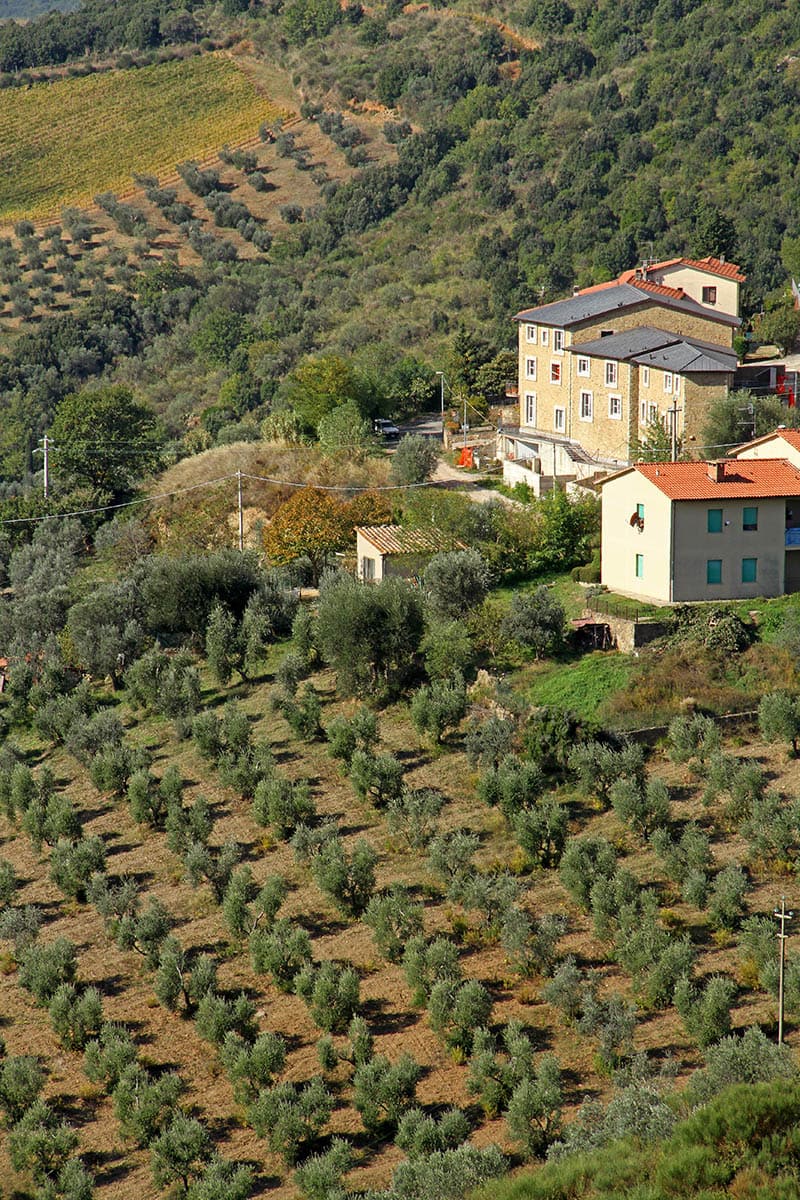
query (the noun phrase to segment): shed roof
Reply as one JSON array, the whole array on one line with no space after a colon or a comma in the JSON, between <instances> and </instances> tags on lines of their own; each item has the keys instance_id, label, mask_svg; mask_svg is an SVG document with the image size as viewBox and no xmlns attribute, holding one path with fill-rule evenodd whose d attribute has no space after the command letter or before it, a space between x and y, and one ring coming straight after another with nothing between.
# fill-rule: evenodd
<instances>
[{"instance_id":1,"label":"shed roof","mask_svg":"<svg viewBox=\"0 0 800 1200\"><path fill-rule=\"evenodd\" d=\"M360 536L382 554L431 553L455 549L465 549L464 545L449 535L435 528L408 528L398 525L383 525L370 527L356 527L356 534Z\"/></svg>"},{"instance_id":2,"label":"shed roof","mask_svg":"<svg viewBox=\"0 0 800 1200\"><path fill-rule=\"evenodd\" d=\"M800 471L783 458L725 461L722 465L722 476L719 480L709 477L710 464L704 461L641 463L607 478L603 483L603 487L630 471L638 472L671 500L682 501L694 500L723 502L730 499L788 497L800 496Z\"/></svg>"}]
</instances>

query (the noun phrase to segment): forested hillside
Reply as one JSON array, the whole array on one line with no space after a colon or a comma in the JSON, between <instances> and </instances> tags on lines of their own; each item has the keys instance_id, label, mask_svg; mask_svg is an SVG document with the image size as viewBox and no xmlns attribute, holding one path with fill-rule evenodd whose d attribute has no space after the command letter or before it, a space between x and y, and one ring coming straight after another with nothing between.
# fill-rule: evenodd
<instances>
[{"instance_id":1,"label":"forested hillside","mask_svg":"<svg viewBox=\"0 0 800 1200\"><path fill-rule=\"evenodd\" d=\"M169 47L244 46L274 88L305 116L304 124L278 151L318 178L317 201L282 204L279 229L242 263L238 246L191 233L192 212L173 215L204 259L202 269L161 289L155 305L149 275L169 249L148 249L145 227L108 202L106 211L143 233L109 292L104 282L85 311L40 266L44 310L27 300L26 251L9 237L2 272L16 316L7 332L31 330L0 363L5 435L19 450L3 457L0 472L11 483L32 467L25 451L46 428L59 395L100 374L130 382L163 413L166 395L195 396L170 423L173 436L184 438L186 420L224 391L234 420L260 420L279 407L288 373L310 353L334 352L369 379L373 410L398 403L391 379L410 352L431 384L401 397L406 407L433 399L434 369L451 368L454 340L462 329L486 343L469 351L477 367L513 342L511 315L520 305L610 276L645 256L718 253L734 259L748 272L747 310L777 302L791 272L800 273L796 109L800 70L792 52L800 42L800 16L791 4L588 3L553 0L527 7L348 6L305 0L178 12L173 5L106 5L94 0L75 12L0 26L0 84L17 87L80 54L79 73L92 70L92 53L128 69L174 52ZM246 337L262 350L211 359L197 350L197 329L213 310L234 304ZM303 151L303 128L319 127L335 155L345 151L345 174ZM480 395L473 371L455 382ZM168 214L176 207L150 183L152 193ZM252 218L219 211L217 225ZM78 265L84 252L78 241L65 252ZM25 230L34 263L41 255Z\"/></svg>"}]
</instances>

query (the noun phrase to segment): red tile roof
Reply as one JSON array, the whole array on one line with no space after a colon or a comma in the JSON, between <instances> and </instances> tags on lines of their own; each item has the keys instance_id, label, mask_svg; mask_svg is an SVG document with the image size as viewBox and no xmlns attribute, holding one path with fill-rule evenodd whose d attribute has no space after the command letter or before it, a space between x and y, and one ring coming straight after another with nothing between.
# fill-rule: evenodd
<instances>
[{"instance_id":1,"label":"red tile roof","mask_svg":"<svg viewBox=\"0 0 800 1200\"><path fill-rule=\"evenodd\" d=\"M691 259L684 256L658 262L648 263L646 272L656 272L674 266L694 267L700 270L742 283L746 282L746 276L742 274L739 265L708 256L702 259ZM651 290L660 286L649 280L636 277L643 271L642 267L625 270L614 280L581 289L581 293L595 291L625 283ZM682 297L686 294L683 289L668 288L665 294Z\"/></svg>"},{"instance_id":2,"label":"red tile roof","mask_svg":"<svg viewBox=\"0 0 800 1200\"><path fill-rule=\"evenodd\" d=\"M617 286L621 283L625 283L635 287L647 293L669 297L673 299L687 299L687 294L683 288L674 288L651 281L637 278L635 270L625 272L613 280L580 289L580 295L596 292Z\"/></svg>"},{"instance_id":3,"label":"red tile roof","mask_svg":"<svg viewBox=\"0 0 800 1200\"><path fill-rule=\"evenodd\" d=\"M728 460L721 463L722 479L718 482L708 476L709 464L703 461L652 463L639 463L632 468L641 474L672 500L714 500L800 496L800 471L785 460L785 459Z\"/></svg>"},{"instance_id":4,"label":"red tile roof","mask_svg":"<svg viewBox=\"0 0 800 1200\"><path fill-rule=\"evenodd\" d=\"M777 438L786 442L795 449L800 450L800 430L796 429L783 428L779 428L772 432L738 446L731 452L734 456L738 456L749 449L756 446L761 446Z\"/></svg>"}]
</instances>

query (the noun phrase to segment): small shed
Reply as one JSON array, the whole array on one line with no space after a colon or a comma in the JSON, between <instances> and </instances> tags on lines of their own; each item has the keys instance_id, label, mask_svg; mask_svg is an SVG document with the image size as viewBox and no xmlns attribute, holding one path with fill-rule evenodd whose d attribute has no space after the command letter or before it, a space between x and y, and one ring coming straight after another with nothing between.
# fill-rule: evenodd
<instances>
[{"instance_id":1,"label":"small shed","mask_svg":"<svg viewBox=\"0 0 800 1200\"><path fill-rule=\"evenodd\" d=\"M359 579L363 582L378 582L391 575L418 580L430 558L438 552L467 548L451 536L434 528L414 529L396 525L356 527L357 570Z\"/></svg>"}]
</instances>

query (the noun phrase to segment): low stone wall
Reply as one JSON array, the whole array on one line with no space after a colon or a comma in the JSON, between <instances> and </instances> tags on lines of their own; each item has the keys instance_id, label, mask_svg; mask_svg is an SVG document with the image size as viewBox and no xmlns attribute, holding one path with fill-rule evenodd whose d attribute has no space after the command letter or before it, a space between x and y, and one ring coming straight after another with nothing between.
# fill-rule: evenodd
<instances>
[{"instance_id":1,"label":"low stone wall","mask_svg":"<svg viewBox=\"0 0 800 1200\"><path fill-rule=\"evenodd\" d=\"M610 630L613 642L618 650L625 653L631 653L635 650L644 646L667 633L667 623L659 621L639 621L598 613L591 614L597 622L606 624Z\"/></svg>"}]
</instances>

